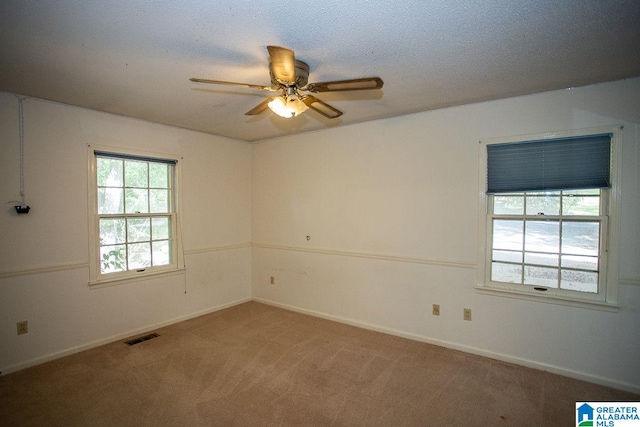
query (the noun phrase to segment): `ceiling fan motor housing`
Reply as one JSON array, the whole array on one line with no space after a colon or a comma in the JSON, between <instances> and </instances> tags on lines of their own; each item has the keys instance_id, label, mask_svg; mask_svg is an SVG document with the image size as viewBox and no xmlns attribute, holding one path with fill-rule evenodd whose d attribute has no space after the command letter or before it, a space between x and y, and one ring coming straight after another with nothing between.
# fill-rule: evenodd
<instances>
[{"instance_id":1,"label":"ceiling fan motor housing","mask_svg":"<svg viewBox=\"0 0 640 427\"><path fill-rule=\"evenodd\" d=\"M306 86L308 82L309 72L309 68L308 64L304 62L299 60L295 60L295 86L299 88ZM279 82L274 75L272 65L270 62L269 68L272 86L275 88L281 87L284 83Z\"/></svg>"}]
</instances>

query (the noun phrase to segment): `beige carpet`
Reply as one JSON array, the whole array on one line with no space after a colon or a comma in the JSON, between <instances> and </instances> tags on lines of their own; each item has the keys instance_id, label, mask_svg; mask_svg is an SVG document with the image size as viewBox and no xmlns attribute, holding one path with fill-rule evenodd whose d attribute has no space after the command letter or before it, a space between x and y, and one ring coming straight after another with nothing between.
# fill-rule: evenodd
<instances>
[{"instance_id":1,"label":"beige carpet","mask_svg":"<svg viewBox=\"0 0 640 427\"><path fill-rule=\"evenodd\" d=\"M575 425L575 401L640 400L639 396L543 372L307 316L253 302L156 330L161 336L130 347L121 342L114 343L0 377L0 426L232 426L374 426L568 426Z\"/></svg>"}]
</instances>

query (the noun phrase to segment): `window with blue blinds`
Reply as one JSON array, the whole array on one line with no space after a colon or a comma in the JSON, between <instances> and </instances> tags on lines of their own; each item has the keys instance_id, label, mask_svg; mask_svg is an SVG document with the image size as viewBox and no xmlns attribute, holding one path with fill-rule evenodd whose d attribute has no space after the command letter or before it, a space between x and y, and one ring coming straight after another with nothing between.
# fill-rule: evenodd
<instances>
[{"instance_id":1,"label":"window with blue blinds","mask_svg":"<svg viewBox=\"0 0 640 427\"><path fill-rule=\"evenodd\" d=\"M543 140L487 145L487 194L534 191L573 190L592 188L611 188L610 172L611 134L602 134L547 140Z\"/></svg>"}]
</instances>

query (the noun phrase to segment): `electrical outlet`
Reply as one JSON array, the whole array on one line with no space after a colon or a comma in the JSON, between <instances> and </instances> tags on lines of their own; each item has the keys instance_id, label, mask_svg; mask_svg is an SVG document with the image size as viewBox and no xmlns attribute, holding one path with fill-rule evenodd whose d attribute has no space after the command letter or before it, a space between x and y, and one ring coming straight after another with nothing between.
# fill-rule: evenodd
<instances>
[{"instance_id":1,"label":"electrical outlet","mask_svg":"<svg viewBox=\"0 0 640 427\"><path fill-rule=\"evenodd\" d=\"M469 321L473 320L472 319L471 309L469 309L465 308L463 311L463 316L464 320Z\"/></svg>"},{"instance_id":2,"label":"electrical outlet","mask_svg":"<svg viewBox=\"0 0 640 427\"><path fill-rule=\"evenodd\" d=\"M440 315L440 308L439 304L433 304L433 308L432 311L433 315L438 316Z\"/></svg>"},{"instance_id":3,"label":"electrical outlet","mask_svg":"<svg viewBox=\"0 0 640 427\"><path fill-rule=\"evenodd\" d=\"M28 333L28 321L24 320L26 321L17 322L17 335L20 335Z\"/></svg>"},{"instance_id":4,"label":"electrical outlet","mask_svg":"<svg viewBox=\"0 0 640 427\"><path fill-rule=\"evenodd\" d=\"M275 278L274 276L270 276L270 284L273 285L275 284Z\"/></svg>"}]
</instances>

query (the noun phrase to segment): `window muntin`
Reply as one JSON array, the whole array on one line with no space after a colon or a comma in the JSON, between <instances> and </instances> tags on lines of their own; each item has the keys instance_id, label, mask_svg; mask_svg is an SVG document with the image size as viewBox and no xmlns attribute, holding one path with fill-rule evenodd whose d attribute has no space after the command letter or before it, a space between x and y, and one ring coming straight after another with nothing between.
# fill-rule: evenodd
<instances>
[{"instance_id":1,"label":"window muntin","mask_svg":"<svg viewBox=\"0 0 640 427\"><path fill-rule=\"evenodd\" d=\"M491 195L491 213L489 218L491 234L490 267L490 281L514 284L546 289L597 294L599 290L601 237L605 217L600 215L605 199L602 194L607 190L591 189L569 191L516 193Z\"/></svg>"},{"instance_id":2,"label":"window muntin","mask_svg":"<svg viewBox=\"0 0 640 427\"><path fill-rule=\"evenodd\" d=\"M181 269L178 250L176 192L177 161L150 157L90 150L92 154L90 160L93 173L90 200L93 205L94 216L92 238L92 284Z\"/></svg>"}]
</instances>

